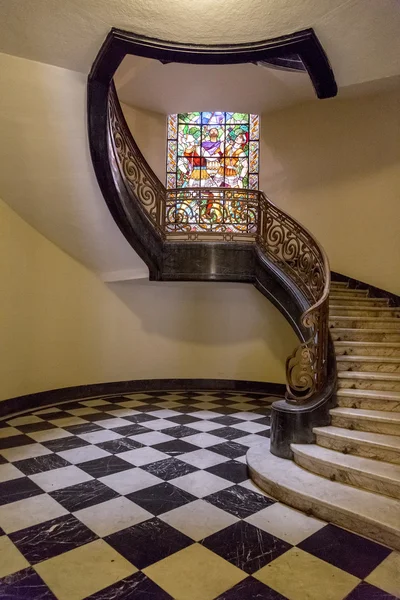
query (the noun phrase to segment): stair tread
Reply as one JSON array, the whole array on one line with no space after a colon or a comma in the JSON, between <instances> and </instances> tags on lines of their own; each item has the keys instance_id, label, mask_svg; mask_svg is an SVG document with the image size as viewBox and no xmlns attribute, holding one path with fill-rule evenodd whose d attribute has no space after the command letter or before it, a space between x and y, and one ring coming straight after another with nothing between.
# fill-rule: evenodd
<instances>
[{"instance_id":1,"label":"stair tread","mask_svg":"<svg viewBox=\"0 0 400 600\"><path fill-rule=\"evenodd\" d=\"M343 340L339 341L334 341L334 346L342 347L347 346L355 348L360 347L366 347L373 348L371 347L384 348L400 348L400 342L389 342L359 341L350 341Z\"/></svg>"},{"instance_id":2,"label":"stair tread","mask_svg":"<svg viewBox=\"0 0 400 600\"><path fill-rule=\"evenodd\" d=\"M330 321L336 320L355 321L376 322L380 322L385 323L394 322L398 323L400 328L400 317L373 317L363 316L355 315L357 316L345 315L336 315L332 314L328 317Z\"/></svg>"},{"instance_id":3,"label":"stair tread","mask_svg":"<svg viewBox=\"0 0 400 600\"><path fill-rule=\"evenodd\" d=\"M400 363L400 357L365 355L339 355L335 358L337 362L363 362L376 363L374 362L381 363Z\"/></svg>"},{"instance_id":4,"label":"stair tread","mask_svg":"<svg viewBox=\"0 0 400 600\"><path fill-rule=\"evenodd\" d=\"M267 444L262 444L250 448L247 454L247 462L257 484L263 489L269 491L270 487L278 492L280 500L285 495L287 503L300 507L304 501L313 503L314 514L320 515L319 509L332 511L330 521L343 523L346 519L352 528L352 519L356 519L359 530L363 520L365 523L364 532L368 533L368 525L381 529L388 533L395 544L399 547L398 541L400 532L399 516L400 512L400 504L398 500L360 489L338 482L333 482L323 477L310 472L297 465L294 461L279 458L269 453Z\"/></svg>"},{"instance_id":5,"label":"stair tread","mask_svg":"<svg viewBox=\"0 0 400 600\"><path fill-rule=\"evenodd\" d=\"M396 311L400 312L400 307L383 306L381 307L365 306L353 307L355 306L338 305L330 304L330 308L331 310L335 309L340 310L366 311L377 311L396 312ZM341 316L347 316L346 314Z\"/></svg>"},{"instance_id":6,"label":"stair tread","mask_svg":"<svg viewBox=\"0 0 400 600\"><path fill-rule=\"evenodd\" d=\"M332 293L328 296L330 300L337 299L345 299L351 302L363 301L364 302L378 302L383 304L387 304L389 299L385 298L374 298L367 296L352 296L352 297L345 294L340 291L340 293Z\"/></svg>"},{"instance_id":7,"label":"stair tread","mask_svg":"<svg viewBox=\"0 0 400 600\"><path fill-rule=\"evenodd\" d=\"M400 484L400 465L395 464L362 457L350 454L346 454L314 444L291 444L291 448L295 454L297 453L307 457L323 461L332 465L349 469L370 475L380 479L387 479Z\"/></svg>"},{"instance_id":8,"label":"stair tread","mask_svg":"<svg viewBox=\"0 0 400 600\"><path fill-rule=\"evenodd\" d=\"M372 329L364 328L339 327L330 328L336 332L354 332L361 333L359 332L370 333L391 333L398 334L399 332L397 329L393 328L370 328Z\"/></svg>"},{"instance_id":9,"label":"stair tread","mask_svg":"<svg viewBox=\"0 0 400 600\"><path fill-rule=\"evenodd\" d=\"M357 379L364 380L387 381L400 382L400 373L393 373L365 371L339 371L338 374L338 378L343 379Z\"/></svg>"},{"instance_id":10,"label":"stair tread","mask_svg":"<svg viewBox=\"0 0 400 600\"><path fill-rule=\"evenodd\" d=\"M400 392L389 391L385 391L361 389L348 389L342 388L337 390L336 395L339 396L346 396L361 398L379 399L390 400L395 400L400 401Z\"/></svg>"},{"instance_id":11,"label":"stair tread","mask_svg":"<svg viewBox=\"0 0 400 600\"><path fill-rule=\"evenodd\" d=\"M400 436L378 433L354 430L338 427L330 425L330 426L312 428L315 434L321 433L320 434L341 439L354 442L365 442L367 443L383 449L393 449L400 452Z\"/></svg>"},{"instance_id":12,"label":"stair tread","mask_svg":"<svg viewBox=\"0 0 400 600\"><path fill-rule=\"evenodd\" d=\"M338 407L332 409L329 411L331 415L340 416L350 417L360 419L365 419L377 421L382 421L389 422L395 424L400 424L400 413L396 413L389 411L382 411L365 409L359 408Z\"/></svg>"}]
</instances>

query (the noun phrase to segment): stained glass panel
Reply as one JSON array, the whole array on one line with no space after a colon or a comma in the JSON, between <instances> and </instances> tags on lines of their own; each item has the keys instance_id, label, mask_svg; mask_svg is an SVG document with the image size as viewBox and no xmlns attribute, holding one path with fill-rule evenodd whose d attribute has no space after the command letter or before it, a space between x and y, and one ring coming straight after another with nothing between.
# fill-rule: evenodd
<instances>
[{"instance_id":1,"label":"stained glass panel","mask_svg":"<svg viewBox=\"0 0 400 600\"><path fill-rule=\"evenodd\" d=\"M167 189L180 188L219 187L245 189L258 189L259 149L259 116L236 112L206 111L200 112L182 113L168 116Z\"/></svg>"}]
</instances>

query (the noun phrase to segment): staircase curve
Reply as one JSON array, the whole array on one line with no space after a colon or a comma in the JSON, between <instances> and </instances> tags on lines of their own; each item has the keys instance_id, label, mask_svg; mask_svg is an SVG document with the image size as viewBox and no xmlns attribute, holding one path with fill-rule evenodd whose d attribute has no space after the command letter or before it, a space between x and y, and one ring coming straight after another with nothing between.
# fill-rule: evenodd
<instances>
[{"instance_id":1,"label":"staircase curve","mask_svg":"<svg viewBox=\"0 0 400 600\"><path fill-rule=\"evenodd\" d=\"M312 234L293 218L273 204L262 191L225 188L203 188L167 190L149 166L133 138L124 118L112 78L123 57L128 53L156 58L165 62L172 61L211 64L272 61L280 57L296 55L310 75L319 98L335 95L337 89L326 57L314 33L310 30L262 43L229 47L187 46L143 38L113 29L102 47L90 73L88 85L88 130L92 159L97 178L110 211L125 237L148 267L150 280L167 281L216 281L251 283L281 311L299 338L299 344L286 363L286 399L275 402L272 407L271 452L282 458L293 458L292 443L307 444L315 441L314 427L329 426L331 418L329 411L333 406L337 379L334 347L329 331L329 307L330 269L326 254ZM190 207L197 205L197 211L190 213ZM207 212L215 219L203 219Z\"/></svg>"}]
</instances>

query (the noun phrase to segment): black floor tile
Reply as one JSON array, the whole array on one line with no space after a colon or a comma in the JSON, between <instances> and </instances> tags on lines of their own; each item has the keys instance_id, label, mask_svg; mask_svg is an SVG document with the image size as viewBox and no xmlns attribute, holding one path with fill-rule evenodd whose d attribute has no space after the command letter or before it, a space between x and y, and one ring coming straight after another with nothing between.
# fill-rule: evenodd
<instances>
[{"instance_id":1,"label":"black floor tile","mask_svg":"<svg viewBox=\"0 0 400 600\"><path fill-rule=\"evenodd\" d=\"M17 426L18 430L24 433L30 433L44 430L53 429L56 427L53 424L46 421L42 421L42 422L33 423L24 425Z\"/></svg>"},{"instance_id":2,"label":"black floor tile","mask_svg":"<svg viewBox=\"0 0 400 600\"><path fill-rule=\"evenodd\" d=\"M28 568L8 576L0 580L0 598L3 600L57 600L45 583L34 570L33 568Z\"/></svg>"},{"instance_id":3,"label":"black floor tile","mask_svg":"<svg viewBox=\"0 0 400 600\"><path fill-rule=\"evenodd\" d=\"M180 439L178 438L183 438L188 436L193 435L199 434L199 431L191 428L184 425L177 425L176 427L172 427L162 430L162 433Z\"/></svg>"},{"instance_id":4,"label":"black floor tile","mask_svg":"<svg viewBox=\"0 0 400 600\"><path fill-rule=\"evenodd\" d=\"M226 560L249 574L254 573L277 558L293 546L263 531L244 521L240 521L204 539L201 543L210 550L221 556Z\"/></svg>"},{"instance_id":5,"label":"black floor tile","mask_svg":"<svg viewBox=\"0 0 400 600\"><path fill-rule=\"evenodd\" d=\"M22 435L17 435L9 437L4 438L0 438L0 450L3 450L16 447L19 447L35 443L33 439L25 435L21 434Z\"/></svg>"},{"instance_id":6,"label":"black floor tile","mask_svg":"<svg viewBox=\"0 0 400 600\"><path fill-rule=\"evenodd\" d=\"M347 596L346 596L345 600L399 600L399 596L394 596L376 587L371 585L366 582L362 582Z\"/></svg>"},{"instance_id":7,"label":"black floor tile","mask_svg":"<svg viewBox=\"0 0 400 600\"><path fill-rule=\"evenodd\" d=\"M49 495L54 498L57 502L70 512L74 512L112 499L120 495L119 494L101 482L96 480L92 480L51 492Z\"/></svg>"},{"instance_id":8,"label":"black floor tile","mask_svg":"<svg viewBox=\"0 0 400 600\"><path fill-rule=\"evenodd\" d=\"M162 479L167 481L178 477L183 476L198 470L197 468L182 461L176 458L171 457L171 458L166 459L143 466L140 468Z\"/></svg>"},{"instance_id":9,"label":"black floor tile","mask_svg":"<svg viewBox=\"0 0 400 600\"><path fill-rule=\"evenodd\" d=\"M146 414L139 414L135 415L125 416L123 418L133 423L143 423L143 422L155 420L155 419L152 415Z\"/></svg>"},{"instance_id":10,"label":"black floor tile","mask_svg":"<svg viewBox=\"0 0 400 600\"><path fill-rule=\"evenodd\" d=\"M248 435L248 432L240 431L231 427L222 427L221 429L217 429L212 431L211 434L220 437L227 440L233 440Z\"/></svg>"},{"instance_id":11,"label":"black floor tile","mask_svg":"<svg viewBox=\"0 0 400 600\"><path fill-rule=\"evenodd\" d=\"M228 462L227 462L207 468L205 470L218 476L233 482L236 483L240 483L244 481L249 478L248 470L247 465L233 460Z\"/></svg>"},{"instance_id":12,"label":"black floor tile","mask_svg":"<svg viewBox=\"0 0 400 600\"><path fill-rule=\"evenodd\" d=\"M248 447L240 444L239 442L232 441L228 441L216 445L212 447L212 451L217 453L223 456L233 459L237 458L246 454L248 450Z\"/></svg>"},{"instance_id":13,"label":"black floor tile","mask_svg":"<svg viewBox=\"0 0 400 600\"><path fill-rule=\"evenodd\" d=\"M361 579L366 578L391 552L391 550L377 543L340 528L331 524L329 524L324 527L299 544L298 547L331 564L344 570Z\"/></svg>"},{"instance_id":14,"label":"black floor tile","mask_svg":"<svg viewBox=\"0 0 400 600\"><path fill-rule=\"evenodd\" d=\"M275 501L260 494L256 493L238 485L237 485L215 493L204 498L205 500L218 507L230 513L239 518L243 519L275 503Z\"/></svg>"},{"instance_id":15,"label":"black floor tile","mask_svg":"<svg viewBox=\"0 0 400 600\"><path fill-rule=\"evenodd\" d=\"M69 437L41 442L41 444L50 450L54 452L60 452L90 445L88 442L78 437L72 436Z\"/></svg>"},{"instance_id":16,"label":"black floor tile","mask_svg":"<svg viewBox=\"0 0 400 600\"><path fill-rule=\"evenodd\" d=\"M115 455L111 455L109 456L81 463L78 465L81 470L96 478L102 477L120 472L133 468L133 465Z\"/></svg>"},{"instance_id":17,"label":"black floor tile","mask_svg":"<svg viewBox=\"0 0 400 600\"><path fill-rule=\"evenodd\" d=\"M183 415L171 417L170 416L168 420L179 425L188 425L188 424L197 422L203 420L196 417L184 414Z\"/></svg>"},{"instance_id":18,"label":"black floor tile","mask_svg":"<svg viewBox=\"0 0 400 600\"><path fill-rule=\"evenodd\" d=\"M75 435L77 435L99 431L103 431L105 429L94 423L88 423L90 422L86 423L75 425L63 427L65 430Z\"/></svg>"},{"instance_id":19,"label":"black floor tile","mask_svg":"<svg viewBox=\"0 0 400 600\"><path fill-rule=\"evenodd\" d=\"M111 440L97 444L95 445L104 450L113 454L116 454L139 448L144 447L144 445L136 441L130 439L124 438L118 438L120 439Z\"/></svg>"},{"instance_id":20,"label":"black floor tile","mask_svg":"<svg viewBox=\"0 0 400 600\"><path fill-rule=\"evenodd\" d=\"M157 585L142 572L138 572L133 575L120 581L113 585L91 596L86 598L86 600L172 600L174 599Z\"/></svg>"},{"instance_id":21,"label":"black floor tile","mask_svg":"<svg viewBox=\"0 0 400 600\"><path fill-rule=\"evenodd\" d=\"M172 527L158 519L152 519L105 537L105 541L139 569L143 569L148 566L194 543L192 540Z\"/></svg>"},{"instance_id":22,"label":"black floor tile","mask_svg":"<svg viewBox=\"0 0 400 600\"><path fill-rule=\"evenodd\" d=\"M31 475L50 470L67 466L71 466L69 462L63 458L55 454L47 454L49 455L40 456L15 462L14 465L16 467L23 473L26 475Z\"/></svg>"},{"instance_id":23,"label":"black floor tile","mask_svg":"<svg viewBox=\"0 0 400 600\"><path fill-rule=\"evenodd\" d=\"M98 539L98 536L72 515L66 515L8 535L12 541L31 564L35 564L53 557Z\"/></svg>"},{"instance_id":24,"label":"black floor tile","mask_svg":"<svg viewBox=\"0 0 400 600\"><path fill-rule=\"evenodd\" d=\"M232 588L216 598L216 600L286 600L288 599L259 581L250 576Z\"/></svg>"},{"instance_id":25,"label":"black floor tile","mask_svg":"<svg viewBox=\"0 0 400 600\"><path fill-rule=\"evenodd\" d=\"M253 421L255 423L267 426L270 426L271 424L271 417L265 416L267 417L262 417Z\"/></svg>"},{"instance_id":26,"label":"black floor tile","mask_svg":"<svg viewBox=\"0 0 400 600\"><path fill-rule=\"evenodd\" d=\"M211 422L226 426L234 425L239 423L239 419L229 415L224 415L226 416L222 416L212 419Z\"/></svg>"},{"instance_id":27,"label":"black floor tile","mask_svg":"<svg viewBox=\"0 0 400 600\"><path fill-rule=\"evenodd\" d=\"M5 464L8 462L4 457L0 455L0 465Z\"/></svg>"},{"instance_id":28,"label":"black floor tile","mask_svg":"<svg viewBox=\"0 0 400 600\"><path fill-rule=\"evenodd\" d=\"M212 412L218 413L222 415L233 415L241 411L231 408L228 406L226 406L224 407L213 408Z\"/></svg>"},{"instance_id":29,"label":"black floor tile","mask_svg":"<svg viewBox=\"0 0 400 600\"><path fill-rule=\"evenodd\" d=\"M199 449L199 447L179 439L177 440L169 441L154 445L153 447L161 452L163 452L172 456L177 456L181 454L197 450Z\"/></svg>"},{"instance_id":30,"label":"black floor tile","mask_svg":"<svg viewBox=\"0 0 400 600\"><path fill-rule=\"evenodd\" d=\"M144 433L152 432L154 430L152 430L141 425L137 423L132 423L132 425L125 425L121 427L112 428L111 431L115 431L114 432L124 436L129 436L138 435Z\"/></svg>"},{"instance_id":31,"label":"black floor tile","mask_svg":"<svg viewBox=\"0 0 400 600\"><path fill-rule=\"evenodd\" d=\"M22 477L20 478L0 483L0 505L4 505L44 493L43 490L27 477Z\"/></svg>"},{"instance_id":32,"label":"black floor tile","mask_svg":"<svg viewBox=\"0 0 400 600\"><path fill-rule=\"evenodd\" d=\"M129 499L151 513L156 516L174 509L193 501L197 500L198 498L183 490L167 482L163 482L163 483L140 490L127 495Z\"/></svg>"}]
</instances>

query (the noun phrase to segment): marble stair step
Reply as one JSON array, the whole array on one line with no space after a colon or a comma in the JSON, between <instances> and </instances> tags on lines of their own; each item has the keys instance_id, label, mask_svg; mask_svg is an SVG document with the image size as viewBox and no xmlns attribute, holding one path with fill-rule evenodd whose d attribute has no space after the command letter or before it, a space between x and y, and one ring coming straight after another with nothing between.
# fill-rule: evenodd
<instances>
[{"instance_id":1,"label":"marble stair step","mask_svg":"<svg viewBox=\"0 0 400 600\"><path fill-rule=\"evenodd\" d=\"M327 478L332 481L336 481L396 498L400 500L400 465L393 464L339 452L313 444L292 444L291 448L294 454L294 461L304 468L316 474Z\"/></svg>"},{"instance_id":2,"label":"marble stair step","mask_svg":"<svg viewBox=\"0 0 400 600\"><path fill-rule=\"evenodd\" d=\"M396 317L380 317L348 316L331 314L329 318L329 324L330 328L334 327L343 328L351 328L374 329L388 328L389 329L400 330L400 318Z\"/></svg>"},{"instance_id":3,"label":"marble stair step","mask_svg":"<svg viewBox=\"0 0 400 600\"><path fill-rule=\"evenodd\" d=\"M339 389L345 388L371 390L400 391L400 373L362 372L364 371L338 371L338 385Z\"/></svg>"},{"instance_id":4,"label":"marble stair step","mask_svg":"<svg viewBox=\"0 0 400 600\"><path fill-rule=\"evenodd\" d=\"M330 313L337 316L373 317L378 318L383 317L400 318L400 308L384 306L382 307L371 307L361 306L355 307L343 305L330 304Z\"/></svg>"},{"instance_id":5,"label":"marble stair step","mask_svg":"<svg viewBox=\"0 0 400 600\"><path fill-rule=\"evenodd\" d=\"M348 282L336 281L331 281L331 288L348 288Z\"/></svg>"},{"instance_id":6,"label":"marble stair step","mask_svg":"<svg viewBox=\"0 0 400 600\"><path fill-rule=\"evenodd\" d=\"M367 290L359 289L341 288L339 289L335 288L332 290L335 295L341 295L348 298L363 298L368 297L369 291Z\"/></svg>"},{"instance_id":7,"label":"marble stair step","mask_svg":"<svg viewBox=\"0 0 400 600\"><path fill-rule=\"evenodd\" d=\"M373 328L369 329L345 327L334 327L329 330L334 341L364 341L387 342L400 342L400 330L385 328L377 329Z\"/></svg>"},{"instance_id":8,"label":"marble stair step","mask_svg":"<svg viewBox=\"0 0 400 600\"><path fill-rule=\"evenodd\" d=\"M348 429L331 425L324 427L317 427L312 430L316 436L316 441L318 445L345 453L397 464L400 464L400 438L399 436Z\"/></svg>"},{"instance_id":9,"label":"marble stair step","mask_svg":"<svg viewBox=\"0 0 400 600\"><path fill-rule=\"evenodd\" d=\"M258 486L271 496L297 509L361 534L400 551L400 525L399 518L400 504L398 500L363 490L338 482L334 482L306 470L297 465L294 461L279 458L269 453L268 444L264 443L248 449L247 462L252 478Z\"/></svg>"},{"instance_id":10,"label":"marble stair step","mask_svg":"<svg viewBox=\"0 0 400 600\"><path fill-rule=\"evenodd\" d=\"M338 355L336 359L338 371L355 371L369 373L367 372L390 373L400 373L400 357L365 356L351 355Z\"/></svg>"},{"instance_id":11,"label":"marble stair step","mask_svg":"<svg viewBox=\"0 0 400 600\"><path fill-rule=\"evenodd\" d=\"M355 355L360 356L365 356L400 357L400 342L377 342L355 341L335 341L334 343L335 351L337 356L347 355L351 356Z\"/></svg>"},{"instance_id":12,"label":"marble stair step","mask_svg":"<svg viewBox=\"0 0 400 600\"><path fill-rule=\"evenodd\" d=\"M367 409L365 410L400 412L400 392L370 390L348 389L339 389L336 394L339 407Z\"/></svg>"},{"instance_id":13,"label":"marble stair step","mask_svg":"<svg viewBox=\"0 0 400 600\"><path fill-rule=\"evenodd\" d=\"M356 297L349 297L340 293L330 293L329 298L330 304L337 304L349 306L368 306L373 307L388 306L389 300L385 298Z\"/></svg>"},{"instance_id":14,"label":"marble stair step","mask_svg":"<svg viewBox=\"0 0 400 600\"><path fill-rule=\"evenodd\" d=\"M400 413L389 411L382 411L362 409L356 409L344 407L337 407L329 411L331 416L333 426L353 430L380 433L400 437Z\"/></svg>"}]
</instances>

